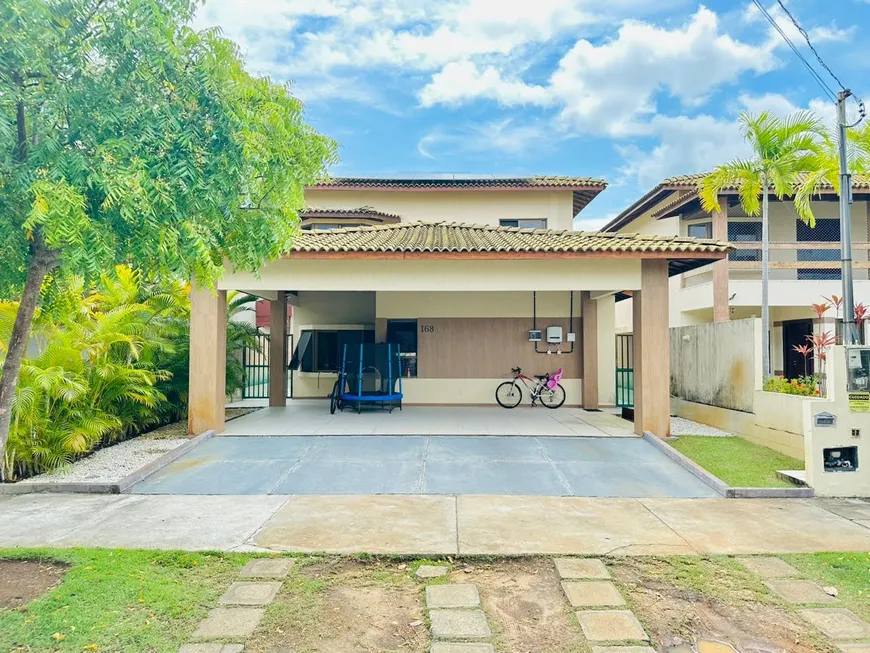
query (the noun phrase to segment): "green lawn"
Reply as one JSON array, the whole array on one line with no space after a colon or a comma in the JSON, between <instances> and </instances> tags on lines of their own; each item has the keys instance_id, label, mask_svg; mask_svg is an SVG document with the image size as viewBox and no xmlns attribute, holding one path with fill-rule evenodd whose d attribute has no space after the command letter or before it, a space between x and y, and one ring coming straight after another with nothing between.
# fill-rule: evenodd
<instances>
[{"instance_id":1,"label":"green lawn","mask_svg":"<svg viewBox=\"0 0 870 653\"><path fill-rule=\"evenodd\" d=\"M63 561L71 566L61 584L31 603L24 609L0 611L0 651L19 651L33 653L94 651L176 653L210 609L216 606L218 599L250 556L241 554L199 553L117 550L0 550L1 559L41 559Z\"/></svg>"},{"instance_id":2,"label":"green lawn","mask_svg":"<svg viewBox=\"0 0 870 653\"><path fill-rule=\"evenodd\" d=\"M671 442L672 446L720 479L733 487L794 487L776 477L776 470L799 470L804 468L803 462L738 437L679 436L679 439Z\"/></svg>"}]
</instances>

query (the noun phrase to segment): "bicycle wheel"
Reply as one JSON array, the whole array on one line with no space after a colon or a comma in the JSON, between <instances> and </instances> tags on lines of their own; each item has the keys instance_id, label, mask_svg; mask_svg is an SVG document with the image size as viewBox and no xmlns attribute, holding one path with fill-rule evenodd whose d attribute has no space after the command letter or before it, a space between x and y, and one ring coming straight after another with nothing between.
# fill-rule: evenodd
<instances>
[{"instance_id":1,"label":"bicycle wheel","mask_svg":"<svg viewBox=\"0 0 870 653\"><path fill-rule=\"evenodd\" d=\"M332 391L330 395L330 414L334 414L339 405L340 388L339 387L341 381L337 380L334 385Z\"/></svg>"},{"instance_id":2,"label":"bicycle wheel","mask_svg":"<svg viewBox=\"0 0 870 653\"><path fill-rule=\"evenodd\" d=\"M505 408L514 408L521 402L522 396L521 388L513 382L504 382L497 387L495 395L499 405Z\"/></svg>"},{"instance_id":3,"label":"bicycle wheel","mask_svg":"<svg viewBox=\"0 0 870 653\"><path fill-rule=\"evenodd\" d=\"M557 408L563 405L566 399L566 394L564 388L558 383L555 388L551 389L545 387L542 391L539 397L540 401L548 408L553 409Z\"/></svg>"}]
</instances>

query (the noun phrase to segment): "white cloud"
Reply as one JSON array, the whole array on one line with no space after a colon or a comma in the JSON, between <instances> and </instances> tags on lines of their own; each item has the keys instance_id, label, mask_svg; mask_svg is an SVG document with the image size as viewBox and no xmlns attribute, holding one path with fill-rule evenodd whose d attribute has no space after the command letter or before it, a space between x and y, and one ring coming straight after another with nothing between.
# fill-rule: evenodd
<instances>
[{"instance_id":1,"label":"white cloud","mask_svg":"<svg viewBox=\"0 0 870 653\"><path fill-rule=\"evenodd\" d=\"M418 141L417 148L419 154L428 159L450 158L458 153L491 152L500 152L514 156L522 155L530 148L534 147L538 149L553 145L546 137L546 126L536 123L518 124L510 118L486 123L479 125L468 125L451 129L438 128L427 134Z\"/></svg>"},{"instance_id":2,"label":"white cloud","mask_svg":"<svg viewBox=\"0 0 870 653\"><path fill-rule=\"evenodd\" d=\"M656 95L664 90L689 106L700 105L712 90L725 83L734 81L745 71L765 72L777 65L770 44L752 45L738 41L721 32L717 15L702 6L683 26L664 28L634 20L624 22L613 39L598 45L582 38L562 57L547 86L529 85L516 78L505 78L492 64L482 69L469 61L446 65L419 94L422 105L454 104L475 99L491 99L508 106L530 104L560 106L559 122L566 129L620 136L637 132L639 119L657 112Z\"/></svg>"},{"instance_id":3,"label":"white cloud","mask_svg":"<svg viewBox=\"0 0 870 653\"><path fill-rule=\"evenodd\" d=\"M489 65L481 70L471 62L467 61L448 63L441 71L433 75L431 82L420 91L419 98L422 106L427 107L437 104L459 104L467 100L484 98L494 100L504 105L511 106L530 104L544 105L554 100L548 90L540 86L528 85L517 79L505 79L498 70Z\"/></svg>"},{"instance_id":4,"label":"white cloud","mask_svg":"<svg viewBox=\"0 0 870 653\"><path fill-rule=\"evenodd\" d=\"M827 42L844 42L850 40L856 30L855 26L845 29L838 28L835 23L825 26L815 26L806 30L810 41L815 44ZM765 8L788 39L792 41L798 48L806 48L806 41L796 26L777 3ZM766 18L753 2L746 6L743 16L744 21L751 23L758 23L763 22L769 24ZM771 24L767 29L769 39L777 47L785 47L782 37Z\"/></svg>"}]
</instances>

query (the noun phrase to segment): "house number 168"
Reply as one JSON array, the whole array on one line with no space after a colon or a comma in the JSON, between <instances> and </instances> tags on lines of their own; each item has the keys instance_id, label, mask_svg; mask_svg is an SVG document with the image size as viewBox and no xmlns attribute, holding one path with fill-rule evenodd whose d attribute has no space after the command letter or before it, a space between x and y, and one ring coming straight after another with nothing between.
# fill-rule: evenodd
<instances>
[{"instance_id":1,"label":"house number 168","mask_svg":"<svg viewBox=\"0 0 870 653\"><path fill-rule=\"evenodd\" d=\"M431 324L422 324L424 325L420 325L420 331L424 333L434 333L435 331L435 326Z\"/></svg>"}]
</instances>

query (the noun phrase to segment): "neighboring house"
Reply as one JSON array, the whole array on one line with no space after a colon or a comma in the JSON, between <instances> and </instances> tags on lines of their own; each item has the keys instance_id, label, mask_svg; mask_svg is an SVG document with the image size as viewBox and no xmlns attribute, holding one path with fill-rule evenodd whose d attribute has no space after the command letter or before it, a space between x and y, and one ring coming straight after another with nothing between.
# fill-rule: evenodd
<instances>
[{"instance_id":1,"label":"neighboring house","mask_svg":"<svg viewBox=\"0 0 870 653\"><path fill-rule=\"evenodd\" d=\"M292 398L326 397L332 389L345 345L387 341L402 345L405 404L494 404L494 389L517 365L530 375L563 369L568 405L596 408L615 404L615 295L627 290L649 299L639 317L639 331L635 338L635 380L638 426L662 435L668 432L667 353L667 275L705 265L727 255L727 246L680 240L572 232L573 219L607 184L597 179L565 177L496 178L443 176L439 178L334 178L305 190L309 210L302 213L302 228L289 255L264 266L255 274L226 270L218 289L238 289L269 300L276 318L292 304L294 352L278 351L286 339L276 337L273 321L270 361L292 363ZM203 291L192 297L192 345L201 355L191 355L191 431L222 427L222 398L211 377L221 374L213 352L220 349L221 332L213 311L214 297ZM269 404L283 407L286 375L276 368ZM562 343L546 344L546 329L552 325L562 328ZM543 330L544 342L529 341L532 328Z\"/></svg>"},{"instance_id":2,"label":"neighboring house","mask_svg":"<svg viewBox=\"0 0 870 653\"><path fill-rule=\"evenodd\" d=\"M761 315L761 216L747 216L740 206L736 187L724 189L720 201L722 213L711 214L701 209L697 186L704 174L673 177L664 180L603 227L608 232L651 234L661 236L688 236L730 241L735 247L728 259L714 265L677 275L670 279L670 326L681 326ZM816 324L811 304L824 303L823 297L842 296L840 276L840 230L838 197L832 187L826 187L813 205L817 225L812 229L799 219L790 198L784 201L770 197L770 238L769 297L771 328L771 364L776 374L792 377L804 374L804 358L792 348L805 343L808 333L837 329L835 310L831 310L822 324ZM870 304L870 236L870 179L855 177L853 181L852 232L855 287L855 301ZM630 333L632 307L629 299L617 304L617 331Z\"/></svg>"}]
</instances>

